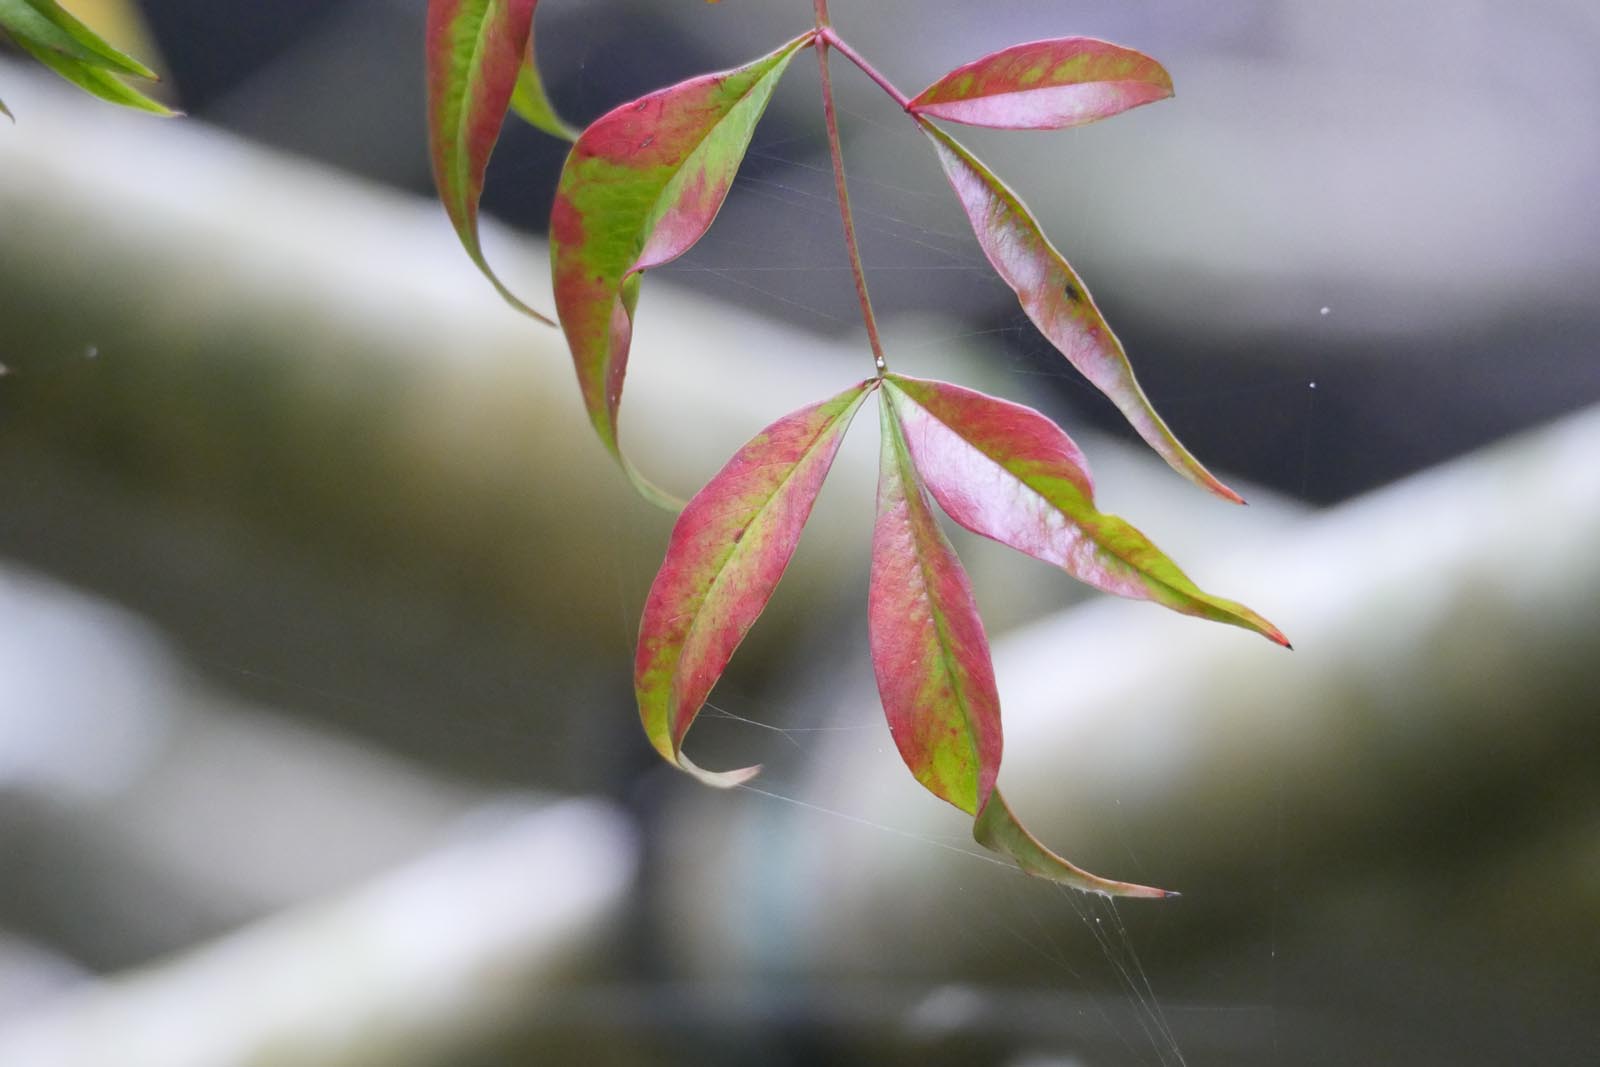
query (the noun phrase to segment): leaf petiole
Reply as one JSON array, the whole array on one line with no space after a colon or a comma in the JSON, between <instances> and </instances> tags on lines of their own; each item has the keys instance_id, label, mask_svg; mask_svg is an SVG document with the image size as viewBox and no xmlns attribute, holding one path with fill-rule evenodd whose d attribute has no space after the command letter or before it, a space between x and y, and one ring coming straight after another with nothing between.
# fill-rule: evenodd
<instances>
[{"instance_id":1,"label":"leaf petiole","mask_svg":"<svg viewBox=\"0 0 1600 1067\"><path fill-rule=\"evenodd\" d=\"M815 0L817 32L812 41L817 55L821 83L824 118L846 245L854 283L877 374L881 379L888 369L883 347L867 284L848 192L828 57L830 42L838 40L829 26L826 0Z\"/></svg>"}]
</instances>

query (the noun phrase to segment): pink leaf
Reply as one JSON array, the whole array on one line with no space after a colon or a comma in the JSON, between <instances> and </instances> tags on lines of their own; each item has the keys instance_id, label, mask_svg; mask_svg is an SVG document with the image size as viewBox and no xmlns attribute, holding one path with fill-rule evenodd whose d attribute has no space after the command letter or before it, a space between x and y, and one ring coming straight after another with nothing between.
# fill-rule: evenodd
<instances>
[{"instance_id":1,"label":"pink leaf","mask_svg":"<svg viewBox=\"0 0 1600 1067\"><path fill-rule=\"evenodd\" d=\"M1073 269L1048 240L1024 204L997 176L943 131L926 122L922 124L993 268L1016 293L1026 314L1067 360L1113 401L1141 437L1178 472L1205 489L1231 502L1243 503L1241 498L1212 475L1179 441L1157 413L1139 385L1122 346Z\"/></svg>"},{"instance_id":2,"label":"pink leaf","mask_svg":"<svg viewBox=\"0 0 1600 1067\"><path fill-rule=\"evenodd\" d=\"M977 126L1011 129L1057 129L1087 124L1172 95L1172 79L1159 63L1142 53L1093 38L1069 37L1019 44L956 68L913 99L907 109L914 113Z\"/></svg>"},{"instance_id":3,"label":"pink leaf","mask_svg":"<svg viewBox=\"0 0 1600 1067\"><path fill-rule=\"evenodd\" d=\"M1058 567L1089 585L1116 595L1155 601L1176 611L1253 630L1280 644L1289 644L1275 626L1245 606L1203 592L1141 532L1117 516L1101 513L1094 506L1093 485L1081 452L1065 433L1037 411L951 384L892 375L887 378L883 402L894 409L916 468L941 507L961 526Z\"/></svg>"},{"instance_id":4,"label":"pink leaf","mask_svg":"<svg viewBox=\"0 0 1600 1067\"><path fill-rule=\"evenodd\" d=\"M974 816L989 801L1000 766L1002 742L999 702L987 641L966 572L939 527L926 494L918 480L891 405L881 403L882 450L869 591L870 650L882 702L898 751L918 781L939 797Z\"/></svg>"},{"instance_id":5,"label":"pink leaf","mask_svg":"<svg viewBox=\"0 0 1600 1067\"><path fill-rule=\"evenodd\" d=\"M701 771L681 753L682 741L737 647L768 602L792 556L815 499L855 412L878 383L870 379L827 401L801 409L772 424L739 451L689 503L675 525L666 558L647 597L636 658L635 686L641 717L651 742L664 757L712 785L731 786L752 777L759 767L718 774Z\"/></svg>"}]
</instances>

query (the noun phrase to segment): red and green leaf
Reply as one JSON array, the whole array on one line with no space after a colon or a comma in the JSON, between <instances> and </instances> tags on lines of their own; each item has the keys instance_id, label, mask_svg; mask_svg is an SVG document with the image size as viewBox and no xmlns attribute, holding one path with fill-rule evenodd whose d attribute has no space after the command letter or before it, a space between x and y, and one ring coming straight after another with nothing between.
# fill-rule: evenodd
<instances>
[{"instance_id":1,"label":"red and green leaf","mask_svg":"<svg viewBox=\"0 0 1600 1067\"><path fill-rule=\"evenodd\" d=\"M486 261L479 232L479 209L488 164L524 70L532 69L532 26L538 0L429 0L426 27L426 51L429 144L438 194L469 256L505 299L520 311L553 326L555 321L529 307L506 286Z\"/></svg>"},{"instance_id":2,"label":"red and green leaf","mask_svg":"<svg viewBox=\"0 0 1600 1067\"><path fill-rule=\"evenodd\" d=\"M163 116L173 116L175 112L124 83L120 77L127 76L153 80L157 76L148 67L110 45L53 0L0 0L0 30L31 56L69 82L109 102ZM10 112L0 103L0 112L10 116Z\"/></svg>"},{"instance_id":3,"label":"red and green leaf","mask_svg":"<svg viewBox=\"0 0 1600 1067\"><path fill-rule=\"evenodd\" d=\"M1289 644L1277 628L1244 605L1207 594L1141 532L1121 518L1095 509L1093 484L1081 452L1070 438L1044 415L1025 407L950 384L892 375L886 379L885 402L895 411L911 456L922 479L945 512L961 526L1058 567L1091 586L1115 595L1153 601L1182 613L1253 630L1280 644Z\"/></svg>"},{"instance_id":4,"label":"red and green leaf","mask_svg":"<svg viewBox=\"0 0 1600 1067\"><path fill-rule=\"evenodd\" d=\"M973 816L989 801L999 769L1002 751L1000 708L989 648L967 574L939 526L927 496L918 479L892 404L880 402L882 437L877 509L869 584L869 644L880 695L894 741L916 779L936 795Z\"/></svg>"},{"instance_id":5,"label":"red and green leaf","mask_svg":"<svg viewBox=\"0 0 1600 1067\"><path fill-rule=\"evenodd\" d=\"M956 68L915 97L907 107L913 113L976 126L1009 129L1057 129L1087 124L1173 95L1170 74L1150 56L1094 38L1070 37L1019 44Z\"/></svg>"},{"instance_id":6,"label":"red and green leaf","mask_svg":"<svg viewBox=\"0 0 1600 1067\"><path fill-rule=\"evenodd\" d=\"M926 122L921 122L990 262L1002 279L1016 292L1025 313L1066 359L1112 400L1142 438L1178 472L1205 489L1231 502L1242 503L1242 499L1213 475L1181 444L1152 406L1136 378L1124 350L1074 270L1048 240L1022 201L991 171L945 132Z\"/></svg>"},{"instance_id":7,"label":"red and green leaf","mask_svg":"<svg viewBox=\"0 0 1600 1067\"><path fill-rule=\"evenodd\" d=\"M652 743L666 759L713 785L730 786L749 779L760 767L717 774L700 770L682 752L683 740L731 657L768 602L792 556L807 518L854 414L878 382L870 379L831 399L794 412L770 426L741 449L689 503L676 522L666 557L646 601L636 659L635 686L642 722Z\"/></svg>"},{"instance_id":8,"label":"red and green leaf","mask_svg":"<svg viewBox=\"0 0 1600 1067\"><path fill-rule=\"evenodd\" d=\"M694 78L620 106L591 125L577 140L563 170L551 217L552 263L558 315L567 337L590 418L600 438L645 495L660 500L660 492L643 480L623 457L618 439L618 412L628 360L641 271L670 262L690 248L709 228L727 195L757 123L794 54L812 39L808 33L747 65L726 72Z\"/></svg>"},{"instance_id":9,"label":"red and green leaf","mask_svg":"<svg viewBox=\"0 0 1600 1067\"><path fill-rule=\"evenodd\" d=\"M996 787L1003 746L999 699L988 645L967 574L941 530L919 478L908 436L915 429L900 424L901 406L888 399L881 401L882 453L869 589L869 645L881 699L897 749L917 780L937 796L975 817L974 836L984 846L1012 858L1025 872L1088 891L1125 896L1166 897L1163 890L1107 880L1083 871L1050 851L1020 825Z\"/></svg>"}]
</instances>

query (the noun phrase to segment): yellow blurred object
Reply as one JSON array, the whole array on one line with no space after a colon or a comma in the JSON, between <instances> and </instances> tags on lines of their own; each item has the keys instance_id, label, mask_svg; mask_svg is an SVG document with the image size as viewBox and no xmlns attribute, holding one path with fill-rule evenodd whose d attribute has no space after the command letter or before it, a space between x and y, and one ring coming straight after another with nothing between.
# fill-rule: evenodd
<instances>
[{"instance_id":1,"label":"yellow blurred object","mask_svg":"<svg viewBox=\"0 0 1600 1067\"><path fill-rule=\"evenodd\" d=\"M61 0L61 5L118 49L136 57L154 70L164 71L164 67L135 0Z\"/></svg>"}]
</instances>

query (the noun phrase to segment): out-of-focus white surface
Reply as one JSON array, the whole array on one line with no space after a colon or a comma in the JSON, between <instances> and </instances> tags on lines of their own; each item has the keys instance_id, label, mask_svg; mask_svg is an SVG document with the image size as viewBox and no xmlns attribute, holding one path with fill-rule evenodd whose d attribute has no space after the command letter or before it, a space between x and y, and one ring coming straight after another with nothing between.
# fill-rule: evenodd
<instances>
[{"instance_id":1,"label":"out-of-focus white surface","mask_svg":"<svg viewBox=\"0 0 1600 1067\"><path fill-rule=\"evenodd\" d=\"M632 878L635 844L626 823L606 804L584 800L485 819L461 840L346 895L279 915L182 956L78 992L0 1031L0 1062L12 1067L239 1067L268 1063L338 1065L436 1063L464 1036L491 1032L559 973L614 915Z\"/></svg>"}]
</instances>

